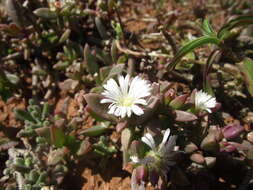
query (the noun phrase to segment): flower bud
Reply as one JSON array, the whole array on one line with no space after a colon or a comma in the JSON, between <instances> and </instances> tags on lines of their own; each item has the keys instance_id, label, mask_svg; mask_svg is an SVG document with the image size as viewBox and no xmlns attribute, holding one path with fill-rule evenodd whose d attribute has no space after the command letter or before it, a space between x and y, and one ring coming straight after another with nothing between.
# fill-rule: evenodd
<instances>
[{"instance_id":1,"label":"flower bud","mask_svg":"<svg viewBox=\"0 0 253 190\"><path fill-rule=\"evenodd\" d=\"M153 169L149 171L149 179L152 185L154 186L158 183L159 177L159 176L158 172L154 169Z\"/></svg>"},{"instance_id":2,"label":"flower bud","mask_svg":"<svg viewBox=\"0 0 253 190\"><path fill-rule=\"evenodd\" d=\"M135 155L139 156L141 151L140 152L141 146L142 146L140 142L136 140L132 141L132 142L130 146L130 149L131 155Z\"/></svg>"},{"instance_id":3,"label":"flower bud","mask_svg":"<svg viewBox=\"0 0 253 190\"><path fill-rule=\"evenodd\" d=\"M244 132L244 128L241 125L237 124L230 124L232 125L228 125L223 128L222 131L223 134L226 139L232 139L238 137L243 130Z\"/></svg>"},{"instance_id":4,"label":"flower bud","mask_svg":"<svg viewBox=\"0 0 253 190\"><path fill-rule=\"evenodd\" d=\"M148 179L148 171L146 167L142 165L140 167L139 165L136 169L136 179L138 183L141 183L141 181L147 181Z\"/></svg>"}]
</instances>

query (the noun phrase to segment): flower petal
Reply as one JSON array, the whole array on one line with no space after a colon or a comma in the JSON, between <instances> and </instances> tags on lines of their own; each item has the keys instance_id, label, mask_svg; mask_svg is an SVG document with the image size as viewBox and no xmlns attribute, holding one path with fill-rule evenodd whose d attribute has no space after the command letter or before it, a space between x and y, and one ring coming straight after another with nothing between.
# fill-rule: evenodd
<instances>
[{"instance_id":1,"label":"flower petal","mask_svg":"<svg viewBox=\"0 0 253 190\"><path fill-rule=\"evenodd\" d=\"M134 105L135 104L147 105L147 101L143 99L138 99L134 101Z\"/></svg>"},{"instance_id":2,"label":"flower petal","mask_svg":"<svg viewBox=\"0 0 253 190\"><path fill-rule=\"evenodd\" d=\"M116 102L114 100L110 99L103 99L99 102L103 104L104 103L111 103Z\"/></svg>"},{"instance_id":3,"label":"flower petal","mask_svg":"<svg viewBox=\"0 0 253 190\"><path fill-rule=\"evenodd\" d=\"M167 141L170 134L170 129L169 128L167 129L166 130L163 137L162 143L165 144Z\"/></svg>"},{"instance_id":4,"label":"flower petal","mask_svg":"<svg viewBox=\"0 0 253 190\"><path fill-rule=\"evenodd\" d=\"M133 112L137 115L139 116L145 113L144 112L139 106L138 106L134 105L131 107Z\"/></svg>"},{"instance_id":5,"label":"flower petal","mask_svg":"<svg viewBox=\"0 0 253 190\"><path fill-rule=\"evenodd\" d=\"M143 142L147 145L152 149L153 149L153 145L152 144L146 136L143 136L141 139L142 143Z\"/></svg>"}]
</instances>

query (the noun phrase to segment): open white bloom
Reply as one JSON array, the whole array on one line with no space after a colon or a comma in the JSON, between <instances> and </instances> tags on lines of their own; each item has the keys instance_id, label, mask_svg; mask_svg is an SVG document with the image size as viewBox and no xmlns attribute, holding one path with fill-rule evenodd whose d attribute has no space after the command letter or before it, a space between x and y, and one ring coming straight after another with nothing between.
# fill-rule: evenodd
<instances>
[{"instance_id":1,"label":"open white bloom","mask_svg":"<svg viewBox=\"0 0 253 190\"><path fill-rule=\"evenodd\" d=\"M202 90L195 92L195 108L198 110L205 110L210 113L213 112L210 110L216 106L216 99L217 98L213 97L205 92L202 91Z\"/></svg>"},{"instance_id":2,"label":"open white bloom","mask_svg":"<svg viewBox=\"0 0 253 190\"><path fill-rule=\"evenodd\" d=\"M147 133L141 138L142 142L143 142L148 145L151 149L155 151L157 148L155 147L157 147L153 137L151 134ZM158 147L158 151L159 151L163 148L167 141L169 137L170 133L170 129L168 129L170 128L166 129L164 133L162 142L160 143Z\"/></svg>"},{"instance_id":3,"label":"open white bloom","mask_svg":"<svg viewBox=\"0 0 253 190\"><path fill-rule=\"evenodd\" d=\"M131 80L129 75L126 75L124 79L123 75L118 77L119 85L113 78L109 79L105 85L103 85L104 89L105 89L103 93L101 94L105 96L104 100L103 98L100 103L110 103L108 112L109 114L113 114L119 117L123 118L127 116L130 117L132 113L132 112L137 115L139 116L143 114L144 112L142 108L138 105L147 105L147 101L146 98L151 95L151 86L148 82L148 81L141 78L137 76L132 79Z\"/></svg>"},{"instance_id":4,"label":"open white bloom","mask_svg":"<svg viewBox=\"0 0 253 190\"><path fill-rule=\"evenodd\" d=\"M140 161L140 159L136 156L130 156L131 161L134 163L139 163Z\"/></svg>"}]
</instances>

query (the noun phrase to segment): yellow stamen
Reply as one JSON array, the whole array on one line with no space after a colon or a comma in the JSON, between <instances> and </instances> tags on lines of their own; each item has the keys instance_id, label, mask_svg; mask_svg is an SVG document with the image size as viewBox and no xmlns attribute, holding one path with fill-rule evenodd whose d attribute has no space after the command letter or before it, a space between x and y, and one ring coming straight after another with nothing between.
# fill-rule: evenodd
<instances>
[{"instance_id":1,"label":"yellow stamen","mask_svg":"<svg viewBox=\"0 0 253 190\"><path fill-rule=\"evenodd\" d=\"M134 100L132 97L126 97L122 98L119 102L119 104L120 106L129 107L133 104Z\"/></svg>"}]
</instances>

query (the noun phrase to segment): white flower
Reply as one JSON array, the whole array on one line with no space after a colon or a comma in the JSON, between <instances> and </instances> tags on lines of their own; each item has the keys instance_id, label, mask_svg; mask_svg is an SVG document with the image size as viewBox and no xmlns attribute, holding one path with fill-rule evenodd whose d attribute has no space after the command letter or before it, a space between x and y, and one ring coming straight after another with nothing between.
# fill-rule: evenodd
<instances>
[{"instance_id":1,"label":"white flower","mask_svg":"<svg viewBox=\"0 0 253 190\"><path fill-rule=\"evenodd\" d=\"M148 133L147 133L141 138L142 142L143 142L147 145L153 150L155 150L156 146L154 139L152 135Z\"/></svg>"},{"instance_id":2,"label":"white flower","mask_svg":"<svg viewBox=\"0 0 253 190\"><path fill-rule=\"evenodd\" d=\"M130 156L131 161L134 163L139 163L140 161L140 159L136 156Z\"/></svg>"},{"instance_id":3,"label":"white flower","mask_svg":"<svg viewBox=\"0 0 253 190\"><path fill-rule=\"evenodd\" d=\"M147 133L141 138L142 142L143 142L149 146L152 150L156 150L156 144L152 135L148 133ZM170 133L170 129L168 129L170 128L166 129L163 136L163 140L162 141L158 147L159 147L158 151L159 151L163 148L167 141L169 137Z\"/></svg>"},{"instance_id":4,"label":"white flower","mask_svg":"<svg viewBox=\"0 0 253 190\"><path fill-rule=\"evenodd\" d=\"M151 85L145 80L137 76L135 77L131 80L129 75L126 75L126 77L120 76L118 77L119 85L118 84L114 79L109 79L105 85L103 86L105 90L102 94L106 97L100 101L102 102L99 103L110 103L108 112L109 114L113 114L119 117L123 118L127 116L130 117L132 113L132 112L137 115L139 116L143 114L144 112L142 108L138 105L147 105L147 101L146 98L151 95Z\"/></svg>"},{"instance_id":5,"label":"white flower","mask_svg":"<svg viewBox=\"0 0 253 190\"><path fill-rule=\"evenodd\" d=\"M210 113L213 112L210 110L216 106L216 99L217 98L213 97L205 92L204 92L201 90L195 93L195 108L198 110L205 110Z\"/></svg>"}]
</instances>

